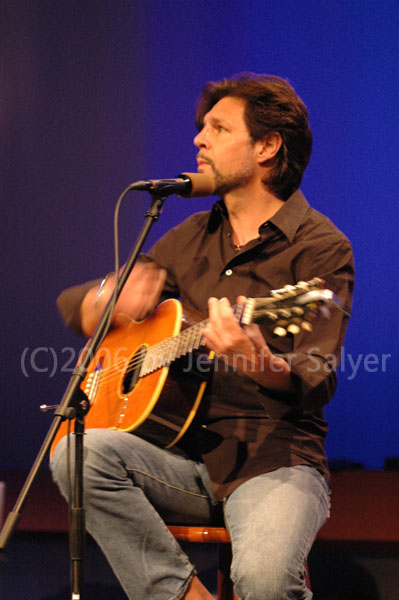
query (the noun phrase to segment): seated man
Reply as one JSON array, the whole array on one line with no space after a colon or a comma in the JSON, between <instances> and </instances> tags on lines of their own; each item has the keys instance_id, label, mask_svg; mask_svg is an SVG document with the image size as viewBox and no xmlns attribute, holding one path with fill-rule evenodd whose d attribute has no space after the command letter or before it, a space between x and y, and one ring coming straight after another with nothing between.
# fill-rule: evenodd
<instances>
[{"instance_id":1,"label":"seated man","mask_svg":"<svg viewBox=\"0 0 399 600\"><path fill-rule=\"evenodd\" d=\"M231 304L245 302L247 297L265 297L272 290L320 276L346 306L350 306L353 281L353 262L350 241L325 217L311 208L298 188L311 153L312 139L305 105L285 80L267 75L242 74L225 81L205 85L196 110L198 172L212 175L219 198L211 211L196 213L164 235L135 266L116 304L113 327L121 326L128 316L137 321L150 315L161 299L181 298L183 305L210 316L202 332L202 341L217 357L203 407L183 438L167 450L133 433L107 429L87 429L84 442L85 454L84 482L87 529L101 547L130 600L208 599L212 597L164 523L216 524L222 517L232 539L233 558L231 575L237 596L243 600L310 599L312 595L305 585L305 563L314 539L329 512L329 476L324 446L327 429L322 407L332 398L336 384L335 370L344 338L348 315L332 307L330 319L316 319L311 330L278 338L271 323L240 325ZM64 291L57 302L68 325L90 337L114 287L112 274L98 285L93 282ZM66 495L66 446L64 437L56 446L52 462L54 478Z\"/></svg>"}]
</instances>

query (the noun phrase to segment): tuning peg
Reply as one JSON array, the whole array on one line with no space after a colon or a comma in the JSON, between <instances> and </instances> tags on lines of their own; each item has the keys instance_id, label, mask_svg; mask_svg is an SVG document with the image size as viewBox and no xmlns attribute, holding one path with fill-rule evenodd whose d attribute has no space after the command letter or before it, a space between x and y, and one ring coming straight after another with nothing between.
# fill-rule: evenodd
<instances>
[{"instance_id":1,"label":"tuning peg","mask_svg":"<svg viewBox=\"0 0 399 600\"><path fill-rule=\"evenodd\" d=\"M325 281L318 277L314 277L309 283L313 286L321 287L319 286L324 285L324 282Z\"/></svg>"},{"instance_id":2,"label":"tuning peg","mask_svg":"<svg viewBox=\"0 0 399 600\"><path fill-rule=\"evenodd\" d=\"M309 302L307 306L310 312L318 312L319 308L319 307L318 303L314 302Z\"/></svg>"},{"instance_id":3,"label":"tuning peg","mask_svg":"<svg viewBox=\"0 0 399 600\"><path fill-rule=\"evenodd\" d=\"M312 302L307 305L305 313L306 314L305 319L307 321L313 321L317 318L318 318L320 311L320 306L316 303Z\"/></svg>"},{"instance_id":4,"label":"tuning peg","mask_svg":"<svg viewBox=\"0 0 399 600\"><path fill-rule=\"evenodd\" d=\"M287 327L289 323L287 320L281 320L277 321L276 326L273 331L274 334L280 337L284 337L287 333Z\"/></svg>"},{"instance_id":5,"label":"tuning peg","mask_svg":"<svg viewBox=\"0 0 399 600\"><path fill-rule=\"evenodd\" d=\"M290 318L291 314L291 311L288 309L278 309L278 314L279 316L287 319Z\"/></svg>"},{"instance_id":6,"label":"tuning peg","mask_svg":"<svg viewBox=\"0 0 399 600\"><path fill-rule=\"evenodd\" d=\"M292 285L288 284L283 287L284 295L292 296L296 295L296 287Z\"/></svg>"},{"instance_id":7,"label":"tuning peg","mask_svg":"<svg viewBox=\"0 0 399 600\"><path fill-rule=\"evenodd\" d=\"M265 311L265 315L268 319L273 321L277 320L278 317L276 312L272 311Z\"/></svg>"},{"instance_id":8,"label":"tuning peg","mask_svg":"<svg viewBox=\"0 0 399 600\"><path fill-rule=\"evenodd\" d=\"M286 336L287 332L287 331L284 327L278 326L273 330L273 333L279 337L283 337Z\"/></svg>"},{"instance_id":9,"label":"tuning peg","mask_svg":"<svg viewBox=\"0 0 399 600\"><path fill-rule=\"evenodd\" d=\"M308 321L303 321L301 325L302 329L303 329L308 332L311 332L313 328L312 324Z\"/></svg>"},{"instance_id":10,"label":"tuning peg","mask_svg":"<svg viewBox=\"0 0 399 600\"><path fill-rule=\"evenodd\" d=\"M291 313L298 316L302 316L304 314L304 310L302 307L298 306L293 306L291 309Z\"/></svg>"},{"instance_id":11,"label":"tuning peg","mask_svg":"<svg viewBox=\"0 0 399 600\"><path fill-rule=\"evenodd\" d=\"M300 325L299 327L296 323L292 323L287 327L287 331L293 335L295 335L299 333L300 331Z\"/></svg>"},{"instance_id":12,"label":"tuning peg","mask_svg":"<svg viewBox=\"0 0 399 600\"><path fill-rule=\"evenodd\" d=\"M302 319L298 318L294 318L292 319L291 319L289 324L287 328L287 332L292 334L293 335L297 335L301 330Z\"/></svg>"}]
</instances>

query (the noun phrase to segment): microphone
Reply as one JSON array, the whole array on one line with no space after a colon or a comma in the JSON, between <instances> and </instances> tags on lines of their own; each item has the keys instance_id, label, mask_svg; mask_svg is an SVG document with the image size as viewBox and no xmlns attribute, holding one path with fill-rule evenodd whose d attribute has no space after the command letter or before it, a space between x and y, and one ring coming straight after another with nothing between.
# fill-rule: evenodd
<instances>
[{"instance_id":1,"label":"microphone","mask_svg":"<svg viewBox=\"0 0 399 600\"><path fill-rule=\"evenodd\" d=\"M214 179L209 175L198 173L182 173L175 179L167 179L143 181L138 181L130 185L129 189L137 191L148 191L151 193L156 193L161 196L167 196L172 194L176 194L183 197L202 197L212 195L215 188Z\"/></svg>"}]
</instances>

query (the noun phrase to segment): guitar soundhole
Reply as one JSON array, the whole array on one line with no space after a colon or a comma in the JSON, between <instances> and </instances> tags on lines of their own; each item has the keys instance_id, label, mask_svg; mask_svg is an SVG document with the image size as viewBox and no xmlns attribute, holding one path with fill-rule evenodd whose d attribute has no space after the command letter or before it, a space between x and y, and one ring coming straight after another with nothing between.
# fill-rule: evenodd
<instances>
[{"instance_id":1,"label":"guitar soundhole","mask_svg":"<svg viewBox=\"0 0 399 600\"><path fill-rule=\"evenodd\" d=\"M146 354L146 348L143 344L138 350L131 358L128 365L123 381L122 386L122 390L123 394L129 394L133 390L136 385L138 381L142 364Z\"/></svg>"}]
</instances>

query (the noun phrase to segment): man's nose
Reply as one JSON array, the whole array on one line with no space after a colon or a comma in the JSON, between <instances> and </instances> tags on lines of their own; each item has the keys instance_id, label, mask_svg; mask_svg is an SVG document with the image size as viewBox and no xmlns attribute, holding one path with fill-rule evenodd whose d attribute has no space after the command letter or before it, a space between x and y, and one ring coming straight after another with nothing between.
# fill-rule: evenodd
<instances>
[{"instance_id":1,"label":"man's nose","mask_svg":"<svg viewBox=\"0 0 399 600\"><path fill-rule=\"evenodd\" d=\"M194 138L193 143L199 148L205 147L209 147L209 140L208 135L204 127Z\"/></svg>"}]
</instances>

